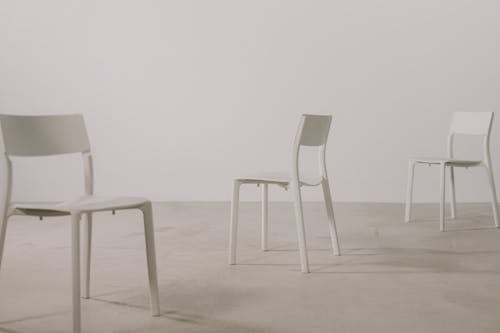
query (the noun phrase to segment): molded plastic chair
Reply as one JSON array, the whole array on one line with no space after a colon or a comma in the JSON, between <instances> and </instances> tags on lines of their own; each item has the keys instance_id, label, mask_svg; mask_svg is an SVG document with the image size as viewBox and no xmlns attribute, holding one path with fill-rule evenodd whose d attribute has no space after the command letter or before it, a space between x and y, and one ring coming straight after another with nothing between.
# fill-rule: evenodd
<instances>
[{"instance_id":1,"label":"molded plastic chair","mask_svg":"<svg viewBox=\"0 0 500 333\"><path fill-rule=\"evenodd\" d=\"M42 218L46 216L71 216L72 256L73 312L73 333L81 332L80 285L80 221L82 216L86 216L86 224L84 229L83 254L84 263L83 286L83 298L89 298L92 217L93 212L138 209L142 211L144 219L146 250L152 315L157 317L160 313L154 240L153 219L151 202L143 198L121 197L97 197L93 195L93 178L92 155L83 117L78 115L23 116L0 115L0 159L2 164L1 168L3 172L2 185L0 240L0 266L5 240L8 218L13 215L23 215L36 216ZM43 156L64 154L82 153L84 165L85 195L74 200L54 203L11 203L12 175L12 167L11 156Z\"/></svg>"},{"instance_id":2,"label":"molded plastic chair","mask_svg":"<svg viewBox=\"0 0 500 333\"><path fill-rule=\"evenodd\" d=\"M340 255L340 251L337 234L325 158L326 145L332 117L328 115L309 115L305 114L301 117L293 148L292 161L292 174L278 174L270 173L238 178L234 179L230 231L229 264L236 264L237 229L238 221L239 193L241 184L253 184L262 185L262 222L261 247L263 251L267 251L268 209L268 185L278 185L285 188L291 187L293 191L298 239L302 272L309 273L309 268L304 223L301 190L301 186L322 186L328 220L333 251L334 255ZM299 172L299 161L300 149L303 146L317 147L319 151L319 176L302 176Z\"/></svg>"},{"instance_id":3,"label":"molded plastic chair","mask_svg":"<svg viewBox=\"0 0 500 333\"><path fill-rule=\"evenodd\" d=\"M405 222L409 222L411 218L411 208L415 165L420 164L440 167L441 179L440 218L440 230L445 231L445 188L446 168L449 167L451 206L451 218L455 218L456 214L455 189L454 172L454 167L483 167L486 169L490 187L492 201L493 214L496 227L500 227L498 215L497 199L489 148L491 128L494 116L494 112L455 112L448 137L448 156L441 158L432 157L428 158L413 158L409 160L409 170L405 217ZM454 158L454 138L455 134L483 136L483 160L466 160Z\"/></svg>"}]
</instances>

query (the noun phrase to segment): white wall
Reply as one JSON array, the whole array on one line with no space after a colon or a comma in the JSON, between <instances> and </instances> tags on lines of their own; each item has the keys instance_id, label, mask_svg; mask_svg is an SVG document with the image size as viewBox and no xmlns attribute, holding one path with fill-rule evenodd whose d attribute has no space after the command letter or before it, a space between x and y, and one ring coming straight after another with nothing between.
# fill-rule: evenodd
<instances>
[{"instance_id":1,"label":"white wall","mask_svg":"<svg viewBox=\"0 0 500 333\"><path fill-rule=\"evenodd\" d=\"M299 115L304 112L334 114L334 122L328 154L335 201L403 201L406 184L407 159L410 154L444 154L446 133L451 111L500 111L500 2L496 0L466 1L452 0L266 1L155 1L107 0L81 1L55 0L37 1L3 0L0 4L0 112L16 114L67 113L79 112L85 114L95 156L97 191L104 193L124 193L148 196L158 200L228 200L231 192L231 177L247 171L288 168L290 147ZM63 159L70 170L66 172L54 167L56 159L51 158L35 170L32 161L18 161L14 196L53 198L73 193L81 187L79 175L80 164L75 158ZM483 170L458 172L458 199L462 201L484 201L489 199ZM438 171L425 168L417 174L416 200L435 201L438 197ZM500 179L500 113L493 130L492 149L497 179ZM251 187L244 191L244 198L252 200L259 196ZM276 189L271 196L278 201L289 197ZM319 192L307 191L306 198L317 201ZM65 187L59 196L51 194Z\"/></svg>"}]
</instances>

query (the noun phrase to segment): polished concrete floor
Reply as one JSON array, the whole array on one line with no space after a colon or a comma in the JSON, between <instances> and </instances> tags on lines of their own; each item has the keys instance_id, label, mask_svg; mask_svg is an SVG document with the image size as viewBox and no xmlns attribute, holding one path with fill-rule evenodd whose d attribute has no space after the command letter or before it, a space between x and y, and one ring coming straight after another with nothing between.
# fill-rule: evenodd
<instances>
[{"instance_id":1,"label":"polished concrete floor","mask_svg":"<svg viewBox=\"0 0 500 333\"><path fill-rule=\"evenodd\" d=\"M437 205L418 205L415 210L415 222L403 224L403 206L398 204L336 204L335 209L343 256L331 256L325 212L321 203L306 203L305 210L308 243L312 274L300 274L292 205L288 203L271 203L270 252L259 251L259 209L257 203L244 203L241 209L238 266L227 266L227 244L229 203L163 203L155 205L155 222L162 316L154 318L149 315L143 232L138 212L118 212L115 216L105 213L95 215L92 298L83 302L83 332L164 332L249 333L298 332L500 332L500 229L494 228L489 205L478 204L459 205L460 218L448 223L449 231L440 233L437 218ZM66 218L50 218L41 222L33 218L17 217L10 220L2 270L0 274L0 332L10 333L31 332L71 332L70 251L70 227Z\"/></svg>"}]
</instances>

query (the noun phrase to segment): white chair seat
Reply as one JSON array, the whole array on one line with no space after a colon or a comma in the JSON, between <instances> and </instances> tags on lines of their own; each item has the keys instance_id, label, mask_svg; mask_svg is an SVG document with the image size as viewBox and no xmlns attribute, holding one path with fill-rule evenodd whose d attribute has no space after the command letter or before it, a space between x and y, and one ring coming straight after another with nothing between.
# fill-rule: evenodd
<instances>
[{"instance_id":1,"label":"white chair seat","mask_svg":"<svg viewBox=\"0 0 500 333\"><path fill-rule=\"evenodd\" d=\"M266 173L259 173L241 177L238 177L235 179L245 183L262 183L277 184L283 186L287 186L291 183L292 179L290 175L284 172L270 172ZM313 176L307 175L301 176L300 186L317 186L321 184L324 179L320 176Z\"/></svg>"},{"instance_id":2,"label":"white chair seat","mask_svg":"<svg viewBox=\"0 0 500 333\"><path fill-rule=\"evenodd\" d=\"M85 195L74 200L61 202L31 202L13 203L11 206L11 210L27 215L45 216L58 215L69 215L73 213L92 212L114 210L137 208L142 206L150 200L138 197L109 197L103 196Z\"/></svg>"},{"instance_id":3,"label":"white chair seat","mask_svg":"<svg viewBox=\"0 0 500 333\"><path fill-rule=\"evenodd\" d=\"M417 163L432 164L440 164L444 163L444 164L453 166L462 167L480 166L483 162L479 160L465 160L457 159L442 157L420 157L416 158L412 158L411 160Z\"/></svg>"}]
</instances>

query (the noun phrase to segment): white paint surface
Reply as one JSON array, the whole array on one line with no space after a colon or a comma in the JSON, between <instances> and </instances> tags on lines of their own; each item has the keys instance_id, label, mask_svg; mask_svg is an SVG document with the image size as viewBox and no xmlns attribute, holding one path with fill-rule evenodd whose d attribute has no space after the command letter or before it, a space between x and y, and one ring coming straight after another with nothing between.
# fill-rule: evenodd
<instances>
[{"instance_id":1,"label":"white paint surface","mask_svg":"<svg viewBox=\"0 0 500 333\"><path fill-rule=\"evenodd\" d=\"M157 200L230 200L232 178L238 174L289 168L293 138L300 113L331 113L334 117L327 155L334 201L403 201L406 184L407 158L412 155L444 155L449 122L453 111L498 111L492 137L492 157L498 184L500 177L500 23L500 1L475 1L431 0L416 1L380 0L340 1L133 1L129 0L71 1L27 1L7 0L0 3L0 112L16 114L81 113L85 115L95 158L96 192L141 195ZM67 171L55 167L59 157L36 163L26 159L15 163L15 197L51 199L74 194L82 188L80 160L71 157L61 159ZM479 170L458 171L456 175L458 201L489 201L486 176ZM439 194L438 169L417 169L415 201L437 201ZM289 200L289 193L271 188L270 200ZM260 192L249 189L242 193L242 199L258 200ZM321 200L321 191L306 191L305 200ZM468 144L461 152L478 156Z\"/></svg>"}]
</instances>

